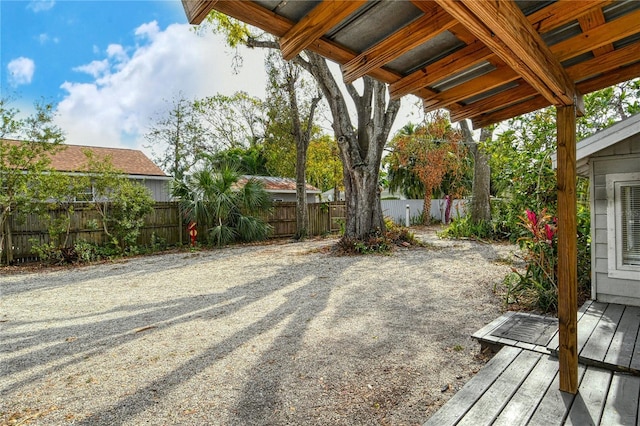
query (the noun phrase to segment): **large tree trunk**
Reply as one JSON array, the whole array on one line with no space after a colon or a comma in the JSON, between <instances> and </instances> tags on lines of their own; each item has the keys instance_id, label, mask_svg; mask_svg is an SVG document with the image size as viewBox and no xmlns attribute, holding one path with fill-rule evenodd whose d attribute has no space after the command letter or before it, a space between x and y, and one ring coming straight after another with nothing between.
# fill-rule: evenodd
<instances>
[{"instance_id":1,"label":"large tree trunk","mask_svg":"<svg viewBox=\"0 0 640 426\"><path fill-rule=\"evenodd\" d=\"M11 265L14 259L13 254L13 249L12 232L10 224L11 214L10 208L7 208L5 214L3 226L4 230L2 238L3 238L4 246L0 248L1 249L4 249L5 253L6 264ZM0 256L3 252L0 250ZM0 257L0 264L1 262L1 255Z\"/></svg>"},{"instance_id":2,"label":"large tree trunk","mask_svg":"<svg viewBox=\"0 0 640 426\"><path fill-rule=\"evenodd\" d=\"M287 68L286 83L286 87L288 94L291 111L292 121L292 129L296 144L296 239L303 239L307 237L309 232L309 226L307 202L306 181L306 169L307 153L312 133L313 120L316 109L321 99L320 94L312 99L308 117L306 117L306 129L304 129L301 121L299 105L296 94L296 83L298 79L297 69Z\"/></svg>"},{"instance_id":3,"label":"large tree trunk","mask_svg":"<svg viewBox=\"0 0 640 426\"><path fill-rule=\"evenodd\" d=\"M429 225L431 221L431 210L430 212L431 206L432 194L430 190L425 190L425 193L423 199L423 205L422 224L425 225Z\"/></svg>"},{"instance_id":4,"label":"large tree trunk","mask_svg":"<svg viewBox=\"0 0 640 426\"><path fill-rule=\"evenodd\" d=\"M472 197L470 211L470 218L473 223L488 222L491 220L490 200L490 173L489 158L487 154L473 139L472 133L468 126L467 122L463 119L460 123L465 140L474 158L474 169L472 189ZM479 142L484 142L492 138L493 128L489 127L484 127L481 131Z\"/></svg>"},{"instance_id":5,"label":"large tree trunk","mask_svg":"<svg viewBox=\"0 0 640 426\"><path fill-rule=\"evenodd\" d=\"M338 143L343 164L346 208L345 238L361 239L375 231L384 229L384 223L380 201L379 172L383 149L400 105L400 100L386 102L386 85L368 77L363 77L363 94L359 94L353 85L347 83L346 88L355 104L358 122L357 130L354 130L344 96L330 71L324 58L312 52L305 52L309 60L302 65L313 75L327 100L332 114L334 132Z\"/></svg>"},{"instance_id":6,"label":"large tree trunk","mask_svg":"<svg viewBox=\"0 0 640 426\"><path fill-rule=\"evenodd\" d=\"M306 169L307 147L298 142L296 145L296 232L295 239L303 239L307 237L309 224L308 215L306 185L305 173Z\"/></svg>"}]
</instances>

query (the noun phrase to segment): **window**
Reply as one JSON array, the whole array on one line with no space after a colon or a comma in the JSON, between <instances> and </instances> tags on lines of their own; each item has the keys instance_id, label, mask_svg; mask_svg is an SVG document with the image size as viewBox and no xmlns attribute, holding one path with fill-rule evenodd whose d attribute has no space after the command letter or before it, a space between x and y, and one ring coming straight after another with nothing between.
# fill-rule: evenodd
<instances>
[{"instance_id":1,"label":"window","mask_svg":"<svg viewBox=\"0 0 640 426\"><path fill-rule=\"evenodd\" d=\"M82 190L76 195L75 200L77 202L91 202L95 201L94 198L93 185L90 185Z\"/></svg>"},{"instance_id":2,"label":"window","mask_svg":"<svg viewBox=\"0 0 640 426\"><path fill-rule=\"evenodd\" d=\"M607 201L608 261L608 273L609 277L640 280L640 173L607 174Z\"/></svg>"}]
</instances>

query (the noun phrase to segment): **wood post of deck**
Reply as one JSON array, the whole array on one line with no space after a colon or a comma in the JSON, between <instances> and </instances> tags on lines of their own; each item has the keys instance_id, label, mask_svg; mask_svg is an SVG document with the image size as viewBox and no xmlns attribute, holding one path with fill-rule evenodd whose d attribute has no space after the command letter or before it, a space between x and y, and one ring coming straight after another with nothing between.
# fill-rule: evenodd
<instances>
[{"instance_id":1,"label":"wood post of deck","mask_svg":"<svg viewBox=\"0 0 640 426\"><path fill-rule=\"evenodd\" d=\"M557 164L558 208L558 309L559 331L559 374L560 390L576 395L578 388L577 318L577 230L576 217L577 213L576 174L576 106L557 106Z\"/></svg>"}]
</instances>

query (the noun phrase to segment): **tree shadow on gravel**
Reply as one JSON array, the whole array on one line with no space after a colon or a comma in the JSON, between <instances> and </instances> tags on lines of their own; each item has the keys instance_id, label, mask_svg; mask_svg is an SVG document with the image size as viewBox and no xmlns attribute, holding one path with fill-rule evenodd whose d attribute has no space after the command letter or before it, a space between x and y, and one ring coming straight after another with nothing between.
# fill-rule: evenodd
<instances>
[{"instance_id":1,"label":"tree shadow on gravel","mask_svg":"<svg viewBox=\"0 0 640 426\"><path fill-rule=\"evenodd\" d=\"M3 379L0 394L18 389L34 381L43 379L53 372L78 363L162 330L200 319L216 320L233 314L258 300L266 298L276 291L281 291L291 284L283 277L276 274L242 285L232 287L221 293L200 294L162 302L123 306L94 314L73 318L60 317L53 323L81 319L87 321L82 324L42 326L37 331L13 332L13 327L19 327L26 322L17 321L5 323L0 331L0 352L2 360ZM29 373L23 378L18 380L11 377L22 373Z\"/></svg>"},{"instance_id":2,"label":"tree shadow on gravel","mask_svg":"<svg viewBox=\"0 0 640 426\"><path fill-rule=\"evenodd\" d=\"M169 373L141 388L131 395L120 400L117 405L96 413L77 424L82 425L111 424L122 423L156 404L156 400L167 398L176 387L196 376L212 365L222 360L253 339L277 327L284 322L288 322L287 332L281 333L274 343L282 339L287 339L288 356L293 356L297 350L297 344L303 332L298 323L303 324L325 308L331 288L329 285L318 288L317 278L312 278L309 282L288 292L286 296L287 300L261 318L218 343L202 350L201 354L190 359ZM276 404L279 374L275 373L267 376L259 376L251 375L252 381L246 385L253 391L245 392L246 396L239 405L239 419L248 416L247 422L251 424L264 424L267 413ZM269 278L274 288L258 290L264 286L264 282L255 283L233 292L228 299L232 299L239 296L249 297L251 302L266 296L272 291L285 289L295 282L287 282L290 273L283 272L282 276L276 275ZM237 311L247 303L238 304L225 305L225 311ZM296 282L306 278L297 277Z\"/></svg>"}]
</instances>

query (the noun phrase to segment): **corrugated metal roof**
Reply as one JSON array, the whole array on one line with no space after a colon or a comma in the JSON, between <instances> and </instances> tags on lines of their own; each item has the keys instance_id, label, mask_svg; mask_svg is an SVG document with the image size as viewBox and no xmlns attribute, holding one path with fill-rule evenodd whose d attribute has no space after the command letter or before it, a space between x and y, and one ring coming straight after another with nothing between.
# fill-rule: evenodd
<instances>
[{"instance_id":1,"label":"corrugated metal roof","mask_svg":"<svg viewBox=\"0 0 640 426\"><path fill-rule=\"evenodd\" d=\"M295 179L282 177L244 175L238 181L238 186L243 186L250 179L254 179L262 182L266 190L270 192L296 192L296 183ZM309 184L306 184L306 191L312 193L320 193L321 191L317 188Z\"/></svg>"}]
</instances>

